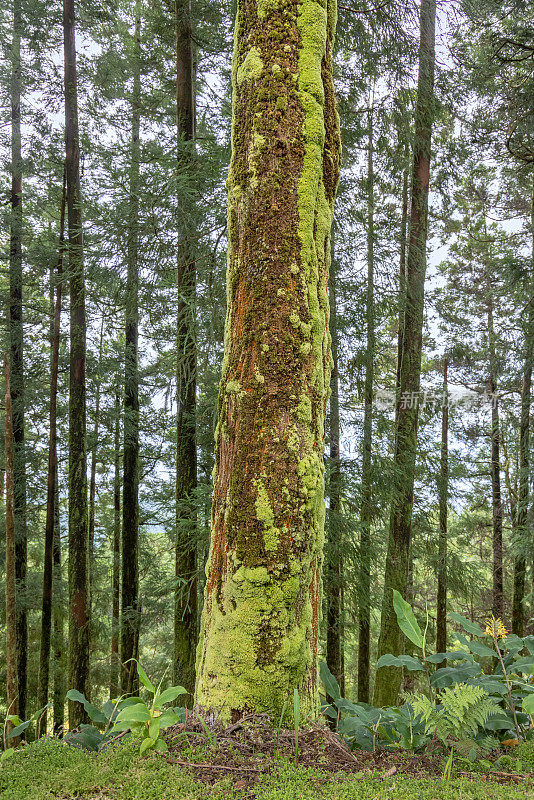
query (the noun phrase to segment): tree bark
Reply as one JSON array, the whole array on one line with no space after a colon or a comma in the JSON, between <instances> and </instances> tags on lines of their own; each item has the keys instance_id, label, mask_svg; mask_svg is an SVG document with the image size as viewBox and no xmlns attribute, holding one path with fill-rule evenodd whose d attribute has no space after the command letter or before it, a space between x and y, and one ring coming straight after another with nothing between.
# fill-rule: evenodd
<instances>
[{"instance_id":1,"label":"tree bark","mask_svg":"<svg viewBox=\"0 0 534 800\"><path fill-rule=\"evenodd\" d=\"M18 668L17 651L17 636L18 632L16 602L16 554L15 519L14 442L12 402L10 380L10 371L9 360L6 353L4 368L6 389L5 400L5 446L6 468L6 523L5 540L6 546L5 569L6 576L5 589L6 611L6 708L8 714L19 714ZM9 746L14 747L17 743L13 740L8 740ZM13 726L9 722L6 730L11 730Z\"/></svg>"},{"instance_id":2,"label":"tree bark","mask_svg":"<svg viewBox=\"0 0 534 800\"><path fill-rule=\"evenodd\" d=\"M420 385L426 256L431 143L434 97L435 41L436 0L421 0L418 90L415 117L414 156L412 182L409 238L406 271L406 297L399 385L400 393L396 410L395 473L386 564L378 656L388 653L399 655L402 640L393 606L393 588L405 597L410 549L418 422L418 397ZM400 688L401 671L394 667L384 667L377 671L373 703L377 706L394 705Z\"/></svg>"},{"instance_id":3,"label":"tree bark","mask_svg":"<svg viewBox=\"0 0 534 800\"><path fill-rule=\"evenodd\" d=\"M138 498L139 476L139 386L138 363L138 294L139 196L141 89L140 69L141 5L137 0L135 10L134 52L133 65L133 86L131 100L131 110L132 116L129 203L126 303L125 316L125 375L123 481L122 534L121 642L121 689L123 693L134 692L137 684L135 664L130 660L135 658L135 642L138 637L139 570L138 565L138 539L139 517Z\"/></svg>"},{"instance_id":4,"label":"tree bark","mask_svg":"<svg viewBox=\"0 0 534 800\"><path fill-rule=\"evenodd\" d=\"M500 442L499 401L497 390L496 361L493 310L493 294L488 271L487 280L487 327L489 358L488 390L491 402L491 460L490 465L492 500L492 532L493 556L492 609L495 617L503 619L504 609L503 568L503 538L502 534L503 518L503 509L501 493L500 470Z\"/></svg>"},{"instance_id":5,"label":"tree bark","mask_svg":"<svg viewBox=\"0 0 534 800\"><path fill-rule=\"evenodd\" d=\"M332 367L330 383L329 429L330 437L330 464L328 530L328 543L326 549L326 559L324 580L327 609L327 628L326 661L330 671L336 677L343 697L345 689L344 660L343 557L341 519L341 483L339 389L337 313L336 296L336 266L334 244L334 235L332 231L331 261L329 275L329 296Z\"/></svg>"},{"instance_id":6,"label":"tree bark","mask_svg":"<svg viewBox=\"0 0 534 800\"><path fill-rule=\"evenodd\" d=\"M443 364L443 394L442 417L442 429L439 486L439 528L437 578L436 642L436 652L441 653L446 652L447 648L447 540L449 467L448 462L448 359L445 357ZM446 662L442 662L440 666L446 666Z\"/></svg>"},{"instance_id":7,"label":"tree bark","mask_svg":"<svg viewBox=\"0 0 534 800\"><path fill-rule=\"evenodd\" d=\"M119 641L120 621L120 576L121 562L120 557L121 535L121 492L120 469L120 413L121 401L118 389L115 398L114 445L114 487L113 491L114 501L113 541L112 548L113 557L112 572L112 628L110 666L110 699L117 697L120 693L119 677L120 673Z\"/></svg>"},{"instance_id":8,"label":"tree bark","mask_svg":"<svg viewBox=\"0 0 534 800\"><path fill-rule=\"evenodd\" d=\"M54 686L53 709L53 729L55 734L61 734L64 724L65 688L64 639L64 625L63 602L61 556L59 493L59 484L56 468L56 487L53 556L54 562L53 587L53 622L54 638L53 642L54 656Z\"/></svg>"},{"instance_id":9,"label":"tree bark","mask_svg":"<svg viewBox=\"0 0 534 800\"><path fill-rule=\"evenodd\" d=\"M514 561L514 580L512 618L512 632L523 637L525 614L523 605L525 589L526 560L530 543L528 517L530 494L529 490L530 468L530 418L532 375L534 360L534 185L531 198L532 254L532 265L526 314L525 349L521 403L519 442L519 487L516 517L516 543L517 551Z\"/></svg>"},{"instance_id":10,"label":"tree bark","mask_svg":"<svg viewBox=\"0 0 534 800\"><path fill-rule=\"evenodd\" d=\"M81 194L79 160L79 147L74 0L63 0L65 121L68 233L70 308L69 441L69 534L68 538L69 562L69 653L68 677L69 687L87 695L89 666L89 615L87 484L86 433L86 394L85 375L86 353L86 326ZM69 700L69 724L72 729L85 720L83 705Z\"/></svg>"},{"instance_id":11,"label":"tree bark","mask_svg":"<svg viewBox=\"0 0 534 800\"><path fill-rule=\"evenodd\" d=\"M64 242L64 229L66 198L66 177L64 173L59 226L59 243L55 285L55 303L54 299L54 277L51 270L51 307L52 317L50 342L51 346L51 367L50 388L48 465L46 519L45 523L41 633L38 694L38 708L44 707L48 703L50 657L52 622L54 563L54 531L56 514L57 476L57 400L61 310L62 300L62 285ZM38 735L47 734L47 713L42 718Z\"/></svg>"},{"instance_id":12,"label":"tree bark","mask_svg":"<svg viewBox=\"0 0 534 800\"><path fill-rule=\"evenodd\" d=\"M195 493L197 481L196 420L196 342L194 313L195 309L196 275L192 202L189 197L179 198L180 241L178 251L177 368L177 423L176 494L176 537L175 570L176 582L174 620L174 682L183 685L192 695L194 691L196 651L198 636L197 612L196 515ZM190 170L195 160L195 114L193 48L190 0L176 0L177 124L178 152L178 172Z\"/></svg>"},{"instance_id":13,"label":"tree bark","mask_svg":"<svg viewBox=\"0 0 534 800\"><path fill-rule=\"evenodd\" d=\"M89 490L89 524L88 528L89 544L89 590L91 609L92 611L92 603L94 575L94 561L95 557L94 548L95 522L96 480L96 470L98 449L100 418L101 388L101 371L103 344L104 324L104 317L102 317L99 341L99 353L96 380L95 381L95 416L93 436L93 442L91 450L91 456Z\"/></svg>"},{"instance_id":14,"label":"tree bark","mask_svg":"<svg viewBox=\"0 0 534 800\"><path fill-rule=\"evenodd\" d=\"M15 564L16 584L18 703L18 712L22 719L26 717L27 671L27 603L26 588L27 554L26 485L23 338L23 318L22 225L22 163L21 140L21 52L22 12L20 0L13 0L13 31L11 57L11 214L9 268L9 339L13 442L14 519L16 560Z\"/></svg>"},{"instance_id":15,"label":"tree bark","mask_svg":"<svg viewBox=\"0 0 534 800\"><path fill-rule=\"evenodd\" d=\"M368 127L367 192L367 283L366 306L366 340L364 399L363 443L362 464L362 482L360 554L360 564L358 584L359 607L358 674L358 701L369 703L370 655L370 601L371 579L371 524L373 515L372 496L372 432L374 367L375 349L374 279L374 198L373 129L373 102L371 98Z\"/></svg>"},{"instance_id":16,"label":"tree bark","mask_svg":"<svg viewBox=\"0 0 534 800\"><path fill-rule=\"evenodd\" d=\"M331 52L335 21L335 1L324 7L315 0L259 4L238 0L233 68L233 126L229 189L228 303L223 370L220 393L209 566L200 637L196 703L206 709L216 709L222 719L238 719L246 710L273 713L276 718L296 687L304 715L316 709L320 581L324 527L324 427L331 361L329 341L327 283L333 201L338 178L339 134L333 89Z\"/></svg>"}]
</instances>

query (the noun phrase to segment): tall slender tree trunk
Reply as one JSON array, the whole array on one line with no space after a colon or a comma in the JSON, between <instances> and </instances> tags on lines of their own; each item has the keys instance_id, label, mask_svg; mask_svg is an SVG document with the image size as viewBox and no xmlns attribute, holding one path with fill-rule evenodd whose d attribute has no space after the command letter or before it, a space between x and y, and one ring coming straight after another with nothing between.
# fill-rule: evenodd
<instances>
[{"instance_id":1,"label":"tall slender tree trunk","mask_svg":"<svg viewBox=\"0 0 534 800\"><path fill-rule=\"evenodd\" d=\"M121 601L121 692L134 692L136 685L136 674L135 665L131 660L135 655L135 642L138 637L139 572L138 557L139 512L138 503L139 471L139 386L138 363L138 293L139 199L141 87L140 70L141 24L141 3L137 0L135 10L133 85L131 100L132 127L131 132L131 150L127 255L127 276L125 322L125 384L124 407L123 497L122 518L122 578Z\"/></svg>"},{"instance_id":2,"label":"tall slender tree trunk","mask_svg":"<svg viewBox=\"0 0 534 800\"><path fill-rule=\"evenodd\" d=\"M110 699L117 697L120 693L119 677L120 673L119 641L120 621L120 571L121 563L120 556L121 534L121 491L120 468L120 417L121 401L118 389L115 398L114 445L114 487L113 491L114 501L113 539L112 550L113 555L112 572L112 624L110 670Z\"/></svg>"},{"instance_id":3,"label":"tall slender tree trunk","mask_svg":"<svg viewBox=\"0 0 534 800\"><path fill-rule=\"evenodd\" d=\"M197 485L196 421L196 343L194 315L196 287L196 274L191 200L179 198L180 239L178 249L177 378L177 448L176 471L176 555L175 570L176 580L174 626L174 683L180 682L190 693L194 693L196 650L198 635L197 613L196 518L195 490ZM178 171L190 171L195 159L195 122L193 48L190 0L176 0L177 115Z\"/></svg>"},{"instance_id":4,"label":"tall slender tree trunk","mask_svg":"<svg viewBox=\"0 0 534 800\"><path fill-rule=\"evenodd\" d=\"M54 298L54 276L51 272L51 357L50 397L49 414L49 437L46 514L44 545L43 586L41 624L41 640L39 670L38 701L39 708L44 707L48 701L50 655L52 623L54 555L54 531L56 514L57 476L57 400L62 289L63 258L64 248L64 227L66 200L66 177L64 173L59 226L59 244L55 283L55 302ZM41 720L39 735L47 734L47 714Z\"/></svg>"},{"instance_id":5,"label":"tall slender tree trunk","mask_svg":"<svg viewBox=\"0 0 534 800\"><path fill-rule=\"evenodd\" d=\"M369 703L370 654L370 612L371 566L371 524L373 515L372 498L372 429L375 340L374 287L374 221L373 102L371 98L368 127L367 198L367 285L366 308L366 341L362 471L361 527L360 548L360 565L358 585L359 602L358 679L358 701Z\"/></svg>"},{"instance_id":6,"label":"tall slender tree trunk","mask_svg":"<svg viewBox=\"0 0 534 800\"><path fill-rule=\"evenodd\" d=\"M329 295L332 366L330 385L331 390L329 411L330 461L328 535L324 581L327 607L327 631L326 660L331 673L336 677L343 697L345 692L344 657L343 560L341 518L341 486L340 437L339 388L338 351L338 327L336 297L336 265L334 243L334 233L332 232L331 260L329 275Z\"/></svg>"},{"instance_id":7,"label":"tall slender tree trunk","mask_svg":"<svg viewBox=\"0 0 534 800\"><path fill-rule=\"evenodd\" d=\"M296 687L304 714L316 709L320 582L324 528L324 437L325 409L330 380L327 283L333 201L338 178L339 135L332 80L332 44L335 21L335 0L324 7L314 0L279 5L238 1L233 68L233 126L229 189L228 304L225 349L220 393L210 553L199 649L196 701L200 707L218 710L221 719L238 718L246 711L271 711L276 717Z\"/></svg>"},{"instance_id":8,"label":"tall slender tree trunk","mask_svg":"<svg viewBox=\"0 0 534 800\"><path fill-rule=\"evenodd\" d=\"M53 640L54 664L53 729L55 734L61 733L64 725L65 687L64 640L64 624L62 578L60 524L59 493L59 484L56 467L56 486L53 555L54 563L53 586Z\"/></svg>"},{"instance_id":9,"label":"tall slender tree trunk","mask_svg":"<svg viewBox=\"0 0 534 800\"><path fill-rule=\"evenodd\" d=\"M406 592L410 547L418 424L418 399L420 384L426 255L431 142L434 98L435 36L436 0L421 0L418 92L415 115L414 158L411 199L409 239L406 269L406 298L399 384L400 392L396 412L395 473L386 564L378 656L388 653L399 654L401 646L401 634L393 607L393 588L404 596ZM396 667L384 667L377 671L373 704L380 706L395 705L402 675Z\"/></svg>"},{"instance_id":10,"label":"tall slender tree trunk","mask_svg":"<svg viewBox=\"0 0 534 800\"><path fill-rule=\"evenodd\" d=\"M439 528L437 578L436 642L436 652L441 653L446 652L447 648L447 542L449 465L448 460L448 371L448 359L444 358L443 366L442 432L440 461L439 492ZM443 662L441 666L447 666Z\"/></svg>"},{"instance_id":11,"label":"tall slender tree trunk","mask_svg":"<svg viewBox=\"0 0 534 800\"><path fill-rule=\"evenodd\" d=\"M400 242L399 275L398 298L398 328L397 351L396 393L397 403L400 399L400 379L403 348L404 319L406 302L406 250L408 235L408 197L409 171L406 166L403 173L403 177L401 201ZM408 157L410 145L406 144L406 157Z\"/></svg>"},{"instance_id":12,"label":"tall slender tree trunk","mask_svg":"<svg viewBox=\"0 0 534 800\"><path fill-rule=\"evenodd\" d=\"M523 637L525 614L523 605L525 589L526 560L530 543L528 518L530 494L529 490L530 480L530 419L532 376L534 361L534 184L531 199L532 251L532 265L528 301L526 313L525 350L521 399L521 409L519 439L519 487L516 520L516 545L518 550L514 562L514 581L512 619L512 632Z\"/></svg>"},{"instance_id":13,"label":"tall slender tree trunk","mask_svg":"<svg viewBox=\"0 0 534 800\"><path fill-rule=\"evenodd\" d=\"M488 271L487 284L487 329L489 356L488 390L491 401L491 461L490 465L492 500L493 583L492 596L492 609L494 616L502 619L504 612L503 566L503 537L502 533L503 519L503 509L501 493L500 468L500 442L499 401L497 390L496 361L493 309L493 292Z\"/></svg>"},{"instance_id":14,"label":"tall slender tree trunk","mask_svg":"<svg viewBox=\"0 0 534 800\"><path fill-rule=\"evenodd\" d=\"M85 375L86 353L86 324L81 195L79 159L79 147L74 0L63 0L64 57L65 81L65 123L68 231L70 310L69 442L69 542L69 656L68 677L69 687L88 695L90 609L89 605L86 429L86 392ZM81 703L69 701L69 724L71 728L77 727L86 717Z\"/></svg>"},{"instance_id":15,"label":"tall slender tree trunk","mask_svg":"<svg viewBox=\"0 0 534 800\"><path fill-rule=\"evenodd\" d=\"M5 585L6 619L6 707L8 714L19 714L19 705L17 646L16 576L15 504L14 473L14 447L13 418L9 360L6 353L4 366L6 391L5 398L5 437L6 483L5 569L6 577ZM9 740L11 747L16 744L13 740ZM13 727L9 722L8 731Z\"/></svg>"},{"instance_id":16,"label":"tall slender tree trunk","mask_svg":"<svg viewBox=\"0 0 534 800\"><path fill-rule=\"evenodd\" d=\"M94 560L95 556L94 549L95 527L96 481L96 470L98 451L100 416L101 392L101 372L103 345L104 325L104 317L102 317L101 324L99 342L99 351L97 371L95 383L95 417L93 435L93 442L91 450L90 480L89 483L89 525L88 529L89 541L89 589L91 605L92 610L92 601L94 586Z\"/></svg>"},{"instance_id":17,"label":"tall slender tree trunk","mask_svg":"<svg viewBox=\"0 0 534 800\"><path fill-rule=\"evenodd\" d=\"M17 590L17 662L18 684L18 712L22 719L26 716L27 670L27 607L26 584L27 556L26 483L25 445L23 339L23 304L22 291L23 283L22 260L22 169L20 100L21 96L21 51L22 13L20 0L13 0L13 30L11 60L11 217L9 271L9 338L12 410L13 444L14 516L16 561L15 567Z\"/></svg>"}]
</instances>

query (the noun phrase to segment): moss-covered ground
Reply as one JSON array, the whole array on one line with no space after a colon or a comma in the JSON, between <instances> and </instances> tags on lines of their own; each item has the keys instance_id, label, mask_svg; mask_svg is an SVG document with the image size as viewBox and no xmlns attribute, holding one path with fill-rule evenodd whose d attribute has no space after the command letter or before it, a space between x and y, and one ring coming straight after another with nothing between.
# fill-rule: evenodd
<instances>
[{"instance_id":1,"label":"moss-covered ground","mask_svg":"<svg viewBox=\"0 0 534 800\"><path fill-rule=\"evenodd\" d=\"M174 763L166 755L154 754L138 757L136 743L118 743L97 755L63 745L58 740L42 740L21 750L0 765L0 800L147 800L209 800L218 798L256 800L448 800L457 798L461 800L516 800L534 797L534 780L527 776L502 785L484 775L455 776L448 782L440 778L422 779L387 777L384 773L335 775L300 766L295 768L287 759L274 762L269 774L262 775L252 788L233 773L209 784L198 781L190 769Z\"/></svg>"}]
</instances>

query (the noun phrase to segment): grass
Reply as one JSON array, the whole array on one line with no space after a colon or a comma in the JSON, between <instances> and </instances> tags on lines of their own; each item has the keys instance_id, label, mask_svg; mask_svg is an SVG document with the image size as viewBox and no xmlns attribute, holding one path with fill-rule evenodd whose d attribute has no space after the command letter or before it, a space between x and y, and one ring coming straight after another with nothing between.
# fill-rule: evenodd
<instances>
[{"instance_id":1,"label":"grass","mask_svg":"<svg viewBox=\"0 0 534 800\"><path fill-rule=\"evenodd\" d=\"M534 782L530 780L518 785L489 783L482 777L454 778L449 782L434 779L429 780L361 775L334 777L318 770L294 766L287 760L274 764L270 774L260 779L253 790L235 788L240 777L232 775L212 785L200 784L189 771L169 762L165 756L154 754L139 758L136 743L118 743L97 756L62 744L56 740L42 740L19 751L0 766L0 800L117 800L238 800L242 798L261 800L456 800L521 800L534 797Z\"/></svg>"}]
</instances>

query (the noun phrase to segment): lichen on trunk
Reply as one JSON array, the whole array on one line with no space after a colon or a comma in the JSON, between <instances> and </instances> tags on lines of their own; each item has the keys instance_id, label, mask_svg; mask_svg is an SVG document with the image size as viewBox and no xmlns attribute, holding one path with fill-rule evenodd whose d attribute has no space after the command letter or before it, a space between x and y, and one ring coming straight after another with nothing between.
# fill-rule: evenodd
<instances>
[{"instance_id":1,"label":"lichen on trunk","mask_svg":"<svg viewBox=\"0 0 534 800\"><path fill-rule=\"evenodd\" d=\"M203 708L217 710L223 719L238 719L246 710L279 712L297 686L303 711L312 711L316 705L317 661L321 563L324 532L324 421L331 365L327 289L330 227L339 168L339 130L333 90L331 55L336 3L323 0L238 0L233 69L232 159L229 172L227 310L225 352L219 400L210 554L198 656L196 703Z\"/></svg>"}]
</instances>

